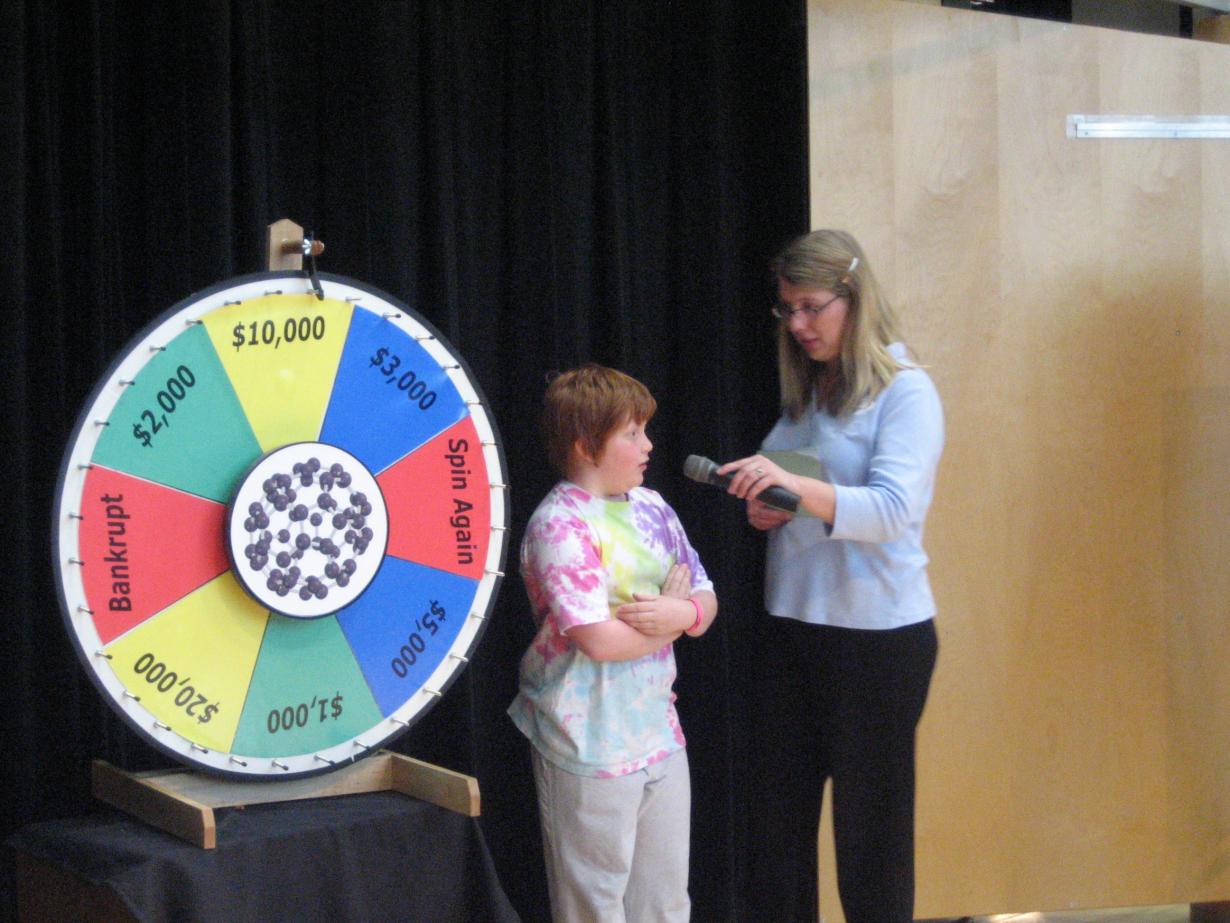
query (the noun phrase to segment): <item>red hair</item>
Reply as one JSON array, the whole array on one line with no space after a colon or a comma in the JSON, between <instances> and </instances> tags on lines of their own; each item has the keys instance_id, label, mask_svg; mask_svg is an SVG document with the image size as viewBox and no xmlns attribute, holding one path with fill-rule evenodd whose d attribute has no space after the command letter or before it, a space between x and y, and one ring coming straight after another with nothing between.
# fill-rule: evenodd
<instances>
[{"instance_id":1,"label":"red hair","mask_svg":"<svg viewBox=\"0 0 1230 923\"><path fill-rule=\"evenodd\" d=\"M577 443L584 454L595 459L599 456L608 437L627 420L641 424L648 422L656 411L656 401L643 384L625 373L593 363L588 363L580 367L560 374L550 381L544 399L542 426L549 462L566 477L571 450Z\"/></svg>"}]
</instances>

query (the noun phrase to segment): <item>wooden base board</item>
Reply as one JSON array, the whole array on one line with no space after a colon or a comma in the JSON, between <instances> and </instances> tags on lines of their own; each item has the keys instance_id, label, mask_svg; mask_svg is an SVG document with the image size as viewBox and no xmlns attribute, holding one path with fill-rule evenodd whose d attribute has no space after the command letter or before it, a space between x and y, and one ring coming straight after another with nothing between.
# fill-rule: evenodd
<instances>
[{"instance_id":1,"label":"wooden base board","mask_svg":"<svg viewBox=\"0 0 1230 923\"><path fill-rule=\"evenodd\" d=\"M392 752L381 751L356 763L324 775L281 781L254 782L216 778L185 769L136 773L126 772L98 759L92 764L92 790L95 797L183 840L206 849L215 848L217 835L213 809L389 790L396 791L472 817L480 815L480 798L477 779Z\"/></svg>"}]
</instances>

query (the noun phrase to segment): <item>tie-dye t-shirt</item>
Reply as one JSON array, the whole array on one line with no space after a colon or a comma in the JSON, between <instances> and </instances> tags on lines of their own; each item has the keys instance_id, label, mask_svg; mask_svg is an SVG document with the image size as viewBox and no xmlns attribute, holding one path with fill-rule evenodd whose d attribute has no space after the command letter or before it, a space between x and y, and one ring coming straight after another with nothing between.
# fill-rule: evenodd
<instances>
[{"instance_id":1,"label":"tie-dye t-shirt","mask_svg":"<svg viewBox=\"0 0 1230 923\"><path fill-rule=\"evenodd\" d=\"M678 719L672 687L676 674L673 645L668 644L653 654L632 661L594 661L567 638L568 629L612 619L618 606L634 601L633 593L658 593L672 565L685 562L691 570L693 592L713 588L673 509L655 491L639 487L629 492L627 501L598 498L565 480L551 490L532 515L521 548L521 570L538 630L520 665L520 692L508 710L511 718L544 758L568 771L587 776L606 777L633 773L682 749L686 743Z\"/></svg>"}]
</instances>

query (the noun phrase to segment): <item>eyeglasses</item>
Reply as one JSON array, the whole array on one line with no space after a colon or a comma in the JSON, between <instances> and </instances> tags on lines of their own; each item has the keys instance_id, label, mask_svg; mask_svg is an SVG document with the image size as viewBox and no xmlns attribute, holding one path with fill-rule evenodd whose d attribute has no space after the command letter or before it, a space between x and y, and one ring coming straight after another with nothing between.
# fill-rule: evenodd
<instances>
[{"instance_id":1,"label":"eyeglasses","mask_svg":"<svg viewBox=\"0 0 1230 923\"><path fill-rule=\"evenodd\" d=\"M827 307L842 296L836 295L820 305L804 305L798 308L792 308L780 302L771 309L773 316L787 323L791 321L795 315L801 312L805 315L807 320L812 320L819 316Z\"/></svg>"}]
</instances>

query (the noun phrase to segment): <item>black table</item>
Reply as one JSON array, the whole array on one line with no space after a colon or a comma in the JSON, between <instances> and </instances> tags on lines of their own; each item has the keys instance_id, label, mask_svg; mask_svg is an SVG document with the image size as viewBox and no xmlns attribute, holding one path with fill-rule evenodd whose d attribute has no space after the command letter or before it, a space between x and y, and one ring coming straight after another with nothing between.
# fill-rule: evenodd
<instances>
[{"instance_id":1,"label":"black table","mask_svg":"<svg viewBox=\"0 0 1230 923\"><path fill-rule=\"evenodd\" d=\"M216 849L206 851L116 811L26 826L5 843L16 855L22 923L45 920L130 919L152 923L236 923L242 921L453 923L520 923L501 887L476 819L394 792L372 793L252 806L218 812ZM73 882L86 893L73 893Z\"/></svg>"}]
</instances>

